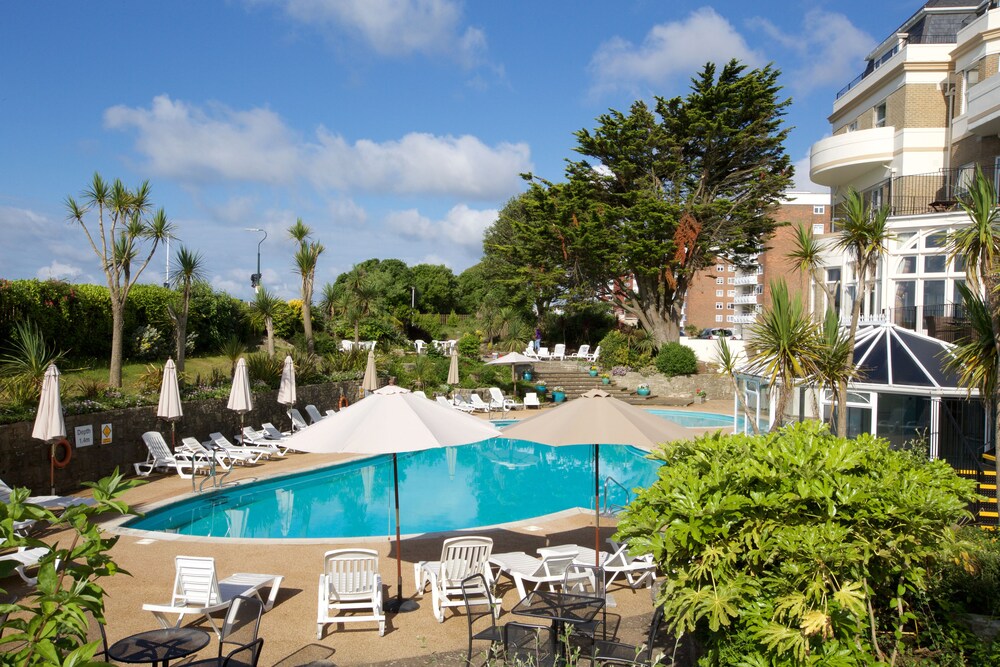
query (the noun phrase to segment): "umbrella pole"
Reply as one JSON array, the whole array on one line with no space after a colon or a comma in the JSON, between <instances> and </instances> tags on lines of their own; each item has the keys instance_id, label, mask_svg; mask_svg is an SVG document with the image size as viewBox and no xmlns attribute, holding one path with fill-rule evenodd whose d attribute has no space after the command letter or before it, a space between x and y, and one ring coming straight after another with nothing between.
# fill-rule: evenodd
<instances>
[{"instance_id":1,"label":"umbrella pole","mask_svg":"<svg viewBox=\"0 0 1000 667\"><path fill-rule=\"evenodd\" d=\"M600 495L599 448L599 444L594 444L595 494L595 567L600 567Z\"/></svg>"},{"instance_id":2,"label":"umbrella pole","mask_svg":"<svg viewBox=\"0 0 1000 667\"><path fill-rule=\"evenodd\" d=\"M404 601L402 595L401 537L400 522L398 469L397 464L397 456L395 452L392 454L394 487L396 538L397 592L395 599L387 601L386 610L394 613L413 611L419 607L415 602L410 600Z\"/></svg>"},{"instance_id":3,"label":"umbrella pole","mask_svg":"<svg viewBox=\"0 0 1000 667\"><path fill-rule=\"evenodd\" d=\"M53 440L50 444L50 491L51 495L55 495L54 471L55 467L54 465L55 449L55 443Z\"/></svg>"}]
</instances>

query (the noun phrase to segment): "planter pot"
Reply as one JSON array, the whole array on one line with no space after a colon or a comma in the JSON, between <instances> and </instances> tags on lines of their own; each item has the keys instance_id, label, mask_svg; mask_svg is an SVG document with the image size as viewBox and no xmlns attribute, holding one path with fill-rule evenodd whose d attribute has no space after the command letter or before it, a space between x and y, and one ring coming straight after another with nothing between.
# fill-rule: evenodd
<instances>
[{"instance_id":1,"label":"planter pot","mask_svg":"<svg viewBox=\"0 0 1000 667\"><path fill-rule=\"evenodd\" d=\"M563 392L554 391L552 394L553 401L557 403L563 402L565 399L565 393Z\"/></svg>"},{"instance_id":2,"label":"planter pot","mask_svg":"<svg viewBox=\"0 0 1000 667\"><path fill-rule=\"evenodd\" d=\"M642 396L648 396L650 393L650 389L646 388L641 388L636 390L637 395Z\"/></svg>"},{"instance_id":3,"label":"planter pot","mask_svg":"<svg viewBox=\"0 0 1000 667\"><path fill-rule=\"evenodd\" d=\"M529 381L532 379L532 375L530 372L526 371L523 374L523 378L525 381Z\"/></svg>"},{"instance_id":4,"label":"planter pot","mask_svg":"<svg viewBox=\"0 0 1000 667\"><path fill-rule=\"evenodd\" d=\"M699 397L699 403L704 403L707 401L707 397L703 396Z\"/></svg>"},{"instance_id":5,"label":"planter pot","mask_svg":"<svg viewBox=\"0 0 1000 667\"><path fill-rule=\"evenodd\" d=\"M590 369L589 374L591 377L595 377L598 375L598 371L596 370L591 370Z\"/></svg>"},{"instance_id":6,"label":"planter pot","mask_svg":"<svg viewBox=\"0 0 1000 667\"><path fill-rule=\"evenodd\" d=\"M536 385L535 388L537 392L541 394L545 394L547 390L547 386L542 386Z\"/></svg>"},{"instance_id":7,"label":"planter pot","mask_svg":"<svg viewBox=\"0 0 1000 667\"><path fill-rule=\"evenodd\" d=\"M602 378L602 383L606 385L609 384L610 384L610 378Z\"/></svg>"}]
</instances>

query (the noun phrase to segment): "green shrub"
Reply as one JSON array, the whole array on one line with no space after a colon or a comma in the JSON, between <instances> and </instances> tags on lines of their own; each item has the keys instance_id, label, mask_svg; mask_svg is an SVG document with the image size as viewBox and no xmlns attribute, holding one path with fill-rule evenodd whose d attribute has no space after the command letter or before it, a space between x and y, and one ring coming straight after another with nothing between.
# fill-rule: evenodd
<instances>
[{"instance_id":1,"label":"green shrub","mask_svg":"<svg viewBox=\"0 0 1000 667\"><path fill-rule=\"evenodd\" d=\"M680 375L691 375L697 373L697 359L692 349L677 342L671 342L661 346L655 360L655 366L661 373L668 377L672 377Z\"/></svg>"},{"instance_id":2,"label":"green shrub","mask_svg":"<svg viewBox=\"0 0 1000 667\"><path fill-rule=\"evenodd\" d=\"M639 342L638 338L634 340L623 332L616 330L609 332L600 342L601 351L596 363L605 370L615 367L639 368L648 365L651 359L649 352L638 348Z\"/></svg>"},{"instance_id":3,"label":"green shrub","mask_svg":"<svg viewBox=\"0 0 1000 667\"><path fill-rule=\"evenodd\" d=\"M278 388L283 366L283 358L274 357L274 358L269 357L266 352L262 351L250 353L245 357L249 376L252 384L261 383L272 389Z\"/></svg>"},{"instance_id":4,"label":"green shrub","mask_svg":"<svg viewBox=\"0 0 1000 667\"><path fill-rule=\"evenodd\" d=\"M1000 616L1000 542L995 533L987 532L975 527L962 528L960 535L965 543L958 546L944 562L941 572L942 576L936 590L935 600L948 602L965 612L991 616Z\"/></svg>"},{"instance_id":5,"label":"green shrub","mask_svg":"<svg viewBox=\"0 0 1000 667\"><path fill-rule=\"evenodd\" d=\"M691 633L709 652L703 664L788 665L865 665L887 663L894 650L909 650L902 641L904 631L922 624L920 602L929 590L935 567L955 540L952 526L969 517L967 506L975 498L973 482L962 479L943 461L926 462L911 454L890 450L888 444L865 433L853 440L835 437L817 422L801 422L764 436L716 435L665 445L652 456L664 462L657 482L642 492L621 517L616 538L628 540L634 553L652 553L660 572L670 572L656 600L663 605L667 624L674 632ZM739 662L726 662L736 654Z\"/></svg>"},{"instance_id":6,"label":"green shrub","mask_svg":"<svg viewBox=\"0 0 1000 667\"><path fill-rule=\"evenodd\" d=\"M477 333L469 332L462 335L457 342L457 349L460 356L464 358L479 360L481 353L481 338Z\"/></svg>"}]
</instances>

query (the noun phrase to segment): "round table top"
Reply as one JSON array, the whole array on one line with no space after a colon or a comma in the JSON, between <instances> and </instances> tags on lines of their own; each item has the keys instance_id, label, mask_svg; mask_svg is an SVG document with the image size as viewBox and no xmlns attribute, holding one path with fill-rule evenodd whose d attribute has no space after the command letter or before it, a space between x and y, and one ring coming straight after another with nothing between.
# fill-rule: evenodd
<instances>
[{"instance_id":1,"label":"round table top","mask_svg":"<svg viewBox=\"0 0 1000 667\"><path fill-rule=\"evenodd\" d=\"M192 654L207 646L210 641L210 635L205 631L193 628L169 628L146 631L124 638L114 643L108 650L109 657L116 661L132 663L154 663L172 660Z\"/></svg>"}]
</instances>

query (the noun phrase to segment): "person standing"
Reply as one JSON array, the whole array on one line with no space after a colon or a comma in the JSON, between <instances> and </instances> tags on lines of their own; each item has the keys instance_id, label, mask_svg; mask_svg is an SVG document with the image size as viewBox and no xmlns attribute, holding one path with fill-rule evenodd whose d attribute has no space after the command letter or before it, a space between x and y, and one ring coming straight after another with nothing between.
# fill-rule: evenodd
<instances>
[{"instance_id":1,"label":"person standing","mask_svg":"<svg viewBox=\"0 0 1000 667\"><path fill-rule=\"evenodd\" d=\"M539 352L542 335L541 328L536 327L533 346L534 346L534 350L537 354Z\"/></svg>"}]
</instances>

